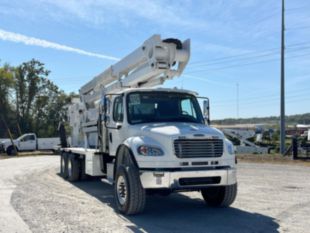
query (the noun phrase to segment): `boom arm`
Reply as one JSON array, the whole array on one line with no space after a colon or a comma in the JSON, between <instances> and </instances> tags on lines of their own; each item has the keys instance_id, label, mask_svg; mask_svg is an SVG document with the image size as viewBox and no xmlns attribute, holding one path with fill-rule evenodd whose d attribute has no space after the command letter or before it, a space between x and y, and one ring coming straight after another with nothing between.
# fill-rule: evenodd
<instances>
[{"instance_id":1,"label":"boom arm","mask_svg":"<svg viewBox=\"0 0 310 233\"><path fill-rule=\"evenodd\" d=\"M189 60L190 54L190 40L188 39L182 42L176 39L172 39L162 40L159 35L153 35L138 48L130 54L94 78L80 89L80 94L82 102L89 106L93 106L96 101L98 101L103 93L109 93L123 88L136 87L150 87L162 84L165 80L174 78L176 76L180 76L182 73Z\"/></svg>"}]
</instances>

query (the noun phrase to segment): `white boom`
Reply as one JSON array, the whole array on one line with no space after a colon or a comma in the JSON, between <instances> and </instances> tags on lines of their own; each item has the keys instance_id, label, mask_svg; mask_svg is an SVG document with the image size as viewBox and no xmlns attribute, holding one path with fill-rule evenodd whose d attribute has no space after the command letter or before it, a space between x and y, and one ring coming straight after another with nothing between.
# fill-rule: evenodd
<instances>
[{"instance_id":1,"label":"white boom","mask_svg":"<svg viewBox=\"0 0 310 233\"><path fill-rule=\"evenodd\" d=\"M165 80L170 79L176 76L180 76L188 62L190 57L190 40L188 39L182 42L176 39L172 39L162 40L160 35L153 35L138 48L115 64L94 78L80 89L81 100L89 107L94 105L94 103L100 99L102 94L118 90L122 88L135 87L150 87L162 84Z\"/></svg>"}]
</instances>

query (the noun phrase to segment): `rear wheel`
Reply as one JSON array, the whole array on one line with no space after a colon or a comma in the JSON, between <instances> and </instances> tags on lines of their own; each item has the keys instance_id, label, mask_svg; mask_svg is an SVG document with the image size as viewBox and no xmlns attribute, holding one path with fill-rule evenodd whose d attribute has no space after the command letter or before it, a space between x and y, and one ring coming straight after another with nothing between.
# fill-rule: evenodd
<instances>
[{"instance_id":1,"label":"rear wheel","mask_svg":"<svg viewBox=\"0 0 310 233\"><path fill-rule=\"evenodd\" d=\"M79 180L79 176L80 170L79 172L80 167L80 163L79 161L74 154L70 154L68 160L67 166L68 174L68 180L72 182Z\"/></svg>"},{"instance_id":2,"label":"rear wheel","mask_svg":"<svg viewBox=\"0 0 310 233\"><path fill-rule=\"evenodd\" d=\"M227 186L218 186L206 188L201 190L202 195L207 205L214 207L227 207L231 205L234 201L237 195L237 182L236 184Z\"/></svg>"},{"instance_id":3,"label":"rear wheel","mask_svg":"<svg viewBox=\"0 0 310 233\"><path fill-rule=\"evenodd\" d=\"M60 174L65 180L68 176L68 157L67 153L61 153L60 160Z\"/></svg>"},{"instance_id":4,"label":"rear wheel","mask_svg":"<svg viewBox=\"0 0 310 233\"><path fill-rule=\"evenodd\" d=\"M89 179L89 177L86 173L85 160L86 159L82 159L81 161L80 159L80 179L81 181Z\"/></svg>"}]
</instances>

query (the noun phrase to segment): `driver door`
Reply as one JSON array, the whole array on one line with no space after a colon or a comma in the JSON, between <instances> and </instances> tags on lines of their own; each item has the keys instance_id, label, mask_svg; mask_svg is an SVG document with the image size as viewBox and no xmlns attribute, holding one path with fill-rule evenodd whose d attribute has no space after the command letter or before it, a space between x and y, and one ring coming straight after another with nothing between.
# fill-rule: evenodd
<instances>
[{"instance_id":1,"label":"driver door","mask_svg":"<svg viewBox=\"0 0 310 233\"><path fill-rule=\"evenodd\" d=\"M123 127L124 117L124 99L122 95L120 95L115 97L114 96L114 100L112 106L110 106L111 110L110 118L108 122L107 123L108 133L109 147L109 151L110 155L115 155L117 151L118 146L124 141L125 136L125 132Z\"/></svg>"},{"instance_id":2,"label":"driver door","mask_svg":"<svg viewBox=\"0 0 310 233\"><path fill-rule=\"evenodd\" d=\"M20 150L22 151L26 151L35 150L36 148L36 140L34 135L27 135L21 139L20 144Z\"/></svg>"}]
</instances>

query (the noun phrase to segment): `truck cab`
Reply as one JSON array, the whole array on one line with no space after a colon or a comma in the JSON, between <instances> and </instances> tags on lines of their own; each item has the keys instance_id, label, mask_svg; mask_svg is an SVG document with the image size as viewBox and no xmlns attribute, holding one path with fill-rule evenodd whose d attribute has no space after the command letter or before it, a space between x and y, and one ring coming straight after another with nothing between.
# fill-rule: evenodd
<instances>
[{"instance_id":1,"label":"truck cab","mask_svg":"<svg viewBox=\"0 0 310 233\"><path fill-rule=\"evenodd\" d=\"M183 90L158 88L160 89L132 89L121 92L117 95L113 95L111 103L107 103L108 107L104 123L108 130L108 145L110 155L116 155L121 145L125 145L131 149L140 167L147 168L156 166L158 168L173 168L177 167L184 168L193 167L224 166L235 167L235 158L232 144L225 138L222 132L206 124L205 118L200 106L195 93Z\"/></svg>"},{"instance_id":2,"label":"truck cab","mask_svg":"<svg viewBox=\"0 0 310 233\"><path fill-rule=\"evenodd\" d=\"M110 156L116 156L123 146L132 154L137 165L139 167L141 182L144 188L167 188L172 190L185 189L191 189L202 185L231 185L236 183L235 160L234 150L232 143L225 138L222 132L206 124L203 114L195 93L183 90L158 88L160 89L130 89L113 96L111 102L108 106L104 123L108 131L108 145ZM211 180L206 177L201 177L202 174L207 175L206 170L211 174L216 174ZM194 168L196 172L189 172ZM155 174L161 172L159 177ZM179 178L175 179L174 175Z\"/></svg>"}]
</instances>

